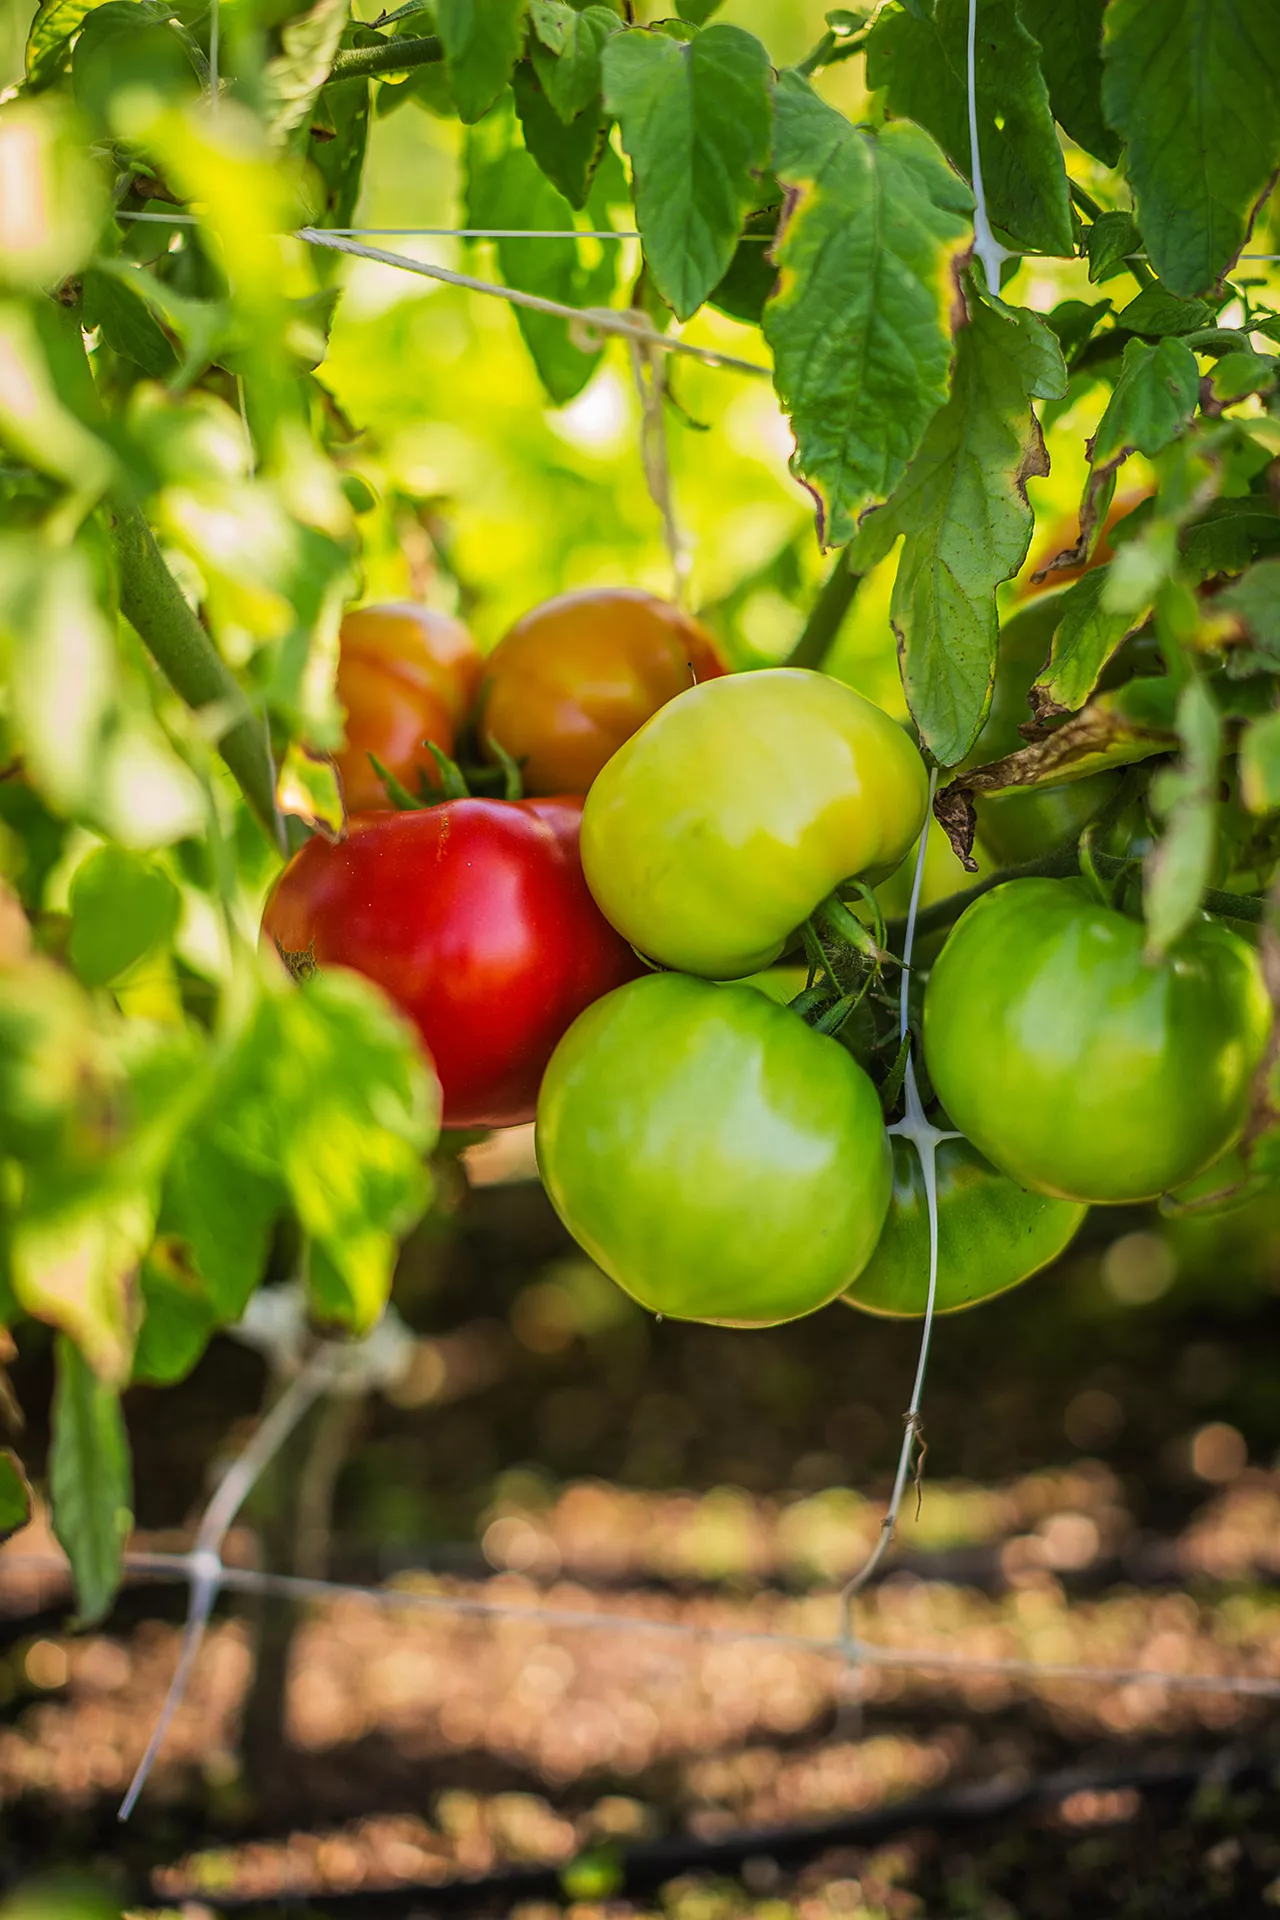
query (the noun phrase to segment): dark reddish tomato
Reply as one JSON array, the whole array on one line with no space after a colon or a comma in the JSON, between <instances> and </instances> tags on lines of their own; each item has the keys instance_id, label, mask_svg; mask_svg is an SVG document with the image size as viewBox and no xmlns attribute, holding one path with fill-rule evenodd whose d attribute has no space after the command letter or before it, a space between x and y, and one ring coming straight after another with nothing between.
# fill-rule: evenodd
<instances>
[{"instance_id":1,"label":"dark reddish tomato","mask_svg":"<svg viewBox=\"0 0 1280 1920\"><path fill-rule=\"evenodd\" d=\"M474 703L484 662L469 629L450 616L410 601L359 608L345 615L341 631L336 693L346 715L346 745L336 758L349 811L386 807L389 796L369 757L371 753L411 792L419 791L421 773L438 785L435 761L426 744L428 740L452 755L456 734Z\"/></svg>"},{"instance_id":2,"label":"dark reddish tomato","mask_svg":"<svg viewBox=\"0 0 1280 1920\"><path fill-rule=\"evenodd\" d=\"M347 839L335 847L315 837L289 862L268 903L263 926L292 970L329 965L348 967L377 983L417 1024L442 1084L446 1127L508 1126L533 1118L542 1073L557 1042L578 1014L597 998L645 970L631 949L606 922L587 890L576 848L581 801L570 798L513 803L465 798L417 812L371 812L353 817Z\"/></svg>"}]
</instances>

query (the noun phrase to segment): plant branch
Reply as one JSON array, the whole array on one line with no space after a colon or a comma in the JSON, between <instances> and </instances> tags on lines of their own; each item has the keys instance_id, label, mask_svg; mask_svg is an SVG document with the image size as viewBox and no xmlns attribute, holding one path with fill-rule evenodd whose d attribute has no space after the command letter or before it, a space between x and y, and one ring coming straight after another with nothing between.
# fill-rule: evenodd
<instances>
[{"instance_id":1,"label":"plant branch","mask_svg":"<svg viewBox=\"0 0 1280 1920\"><path fill-rule=\"evenodd\" d=\"M445 59L443 43L436 34L412 38L393 38L371 46L340 50L335 57L326 85L404 70L423 65L440 63Z\"/></svg>"},{"instance_id":2,"label":"plant branch","mask_svg":"<svg viewBox=\"0 0 1280 1920\"><path fill-rule=\"evenodd\" d=\"M221 708L231 719L218 741L218 750L274 844L285 850L280 818L276 807L274 770L263 720L248 711L244 693L187 603L166 564L144 515L133 501L118 493L111 501L114 549L119 571L121 608L172 687L193 710Z\"/></svg>"},{"instance_id":3,"label":"plant branch","mask_svg":"<svg viewBox=\"0 0 1280 1920\"><path fill-rule=\"evenodd\" d=\"M820 668L832 645L857 592L861 577L849 568L847 551L841 550L830 573L819 592L802 632L783 664L794 667Z\"/></svg>"},{"instance_id":4,"label":"plant branch","mask_svg":"<svg viewBox=\"0 0 1280 1920\"><path fill-rule=\"evenodd\" d=\"M1073 843L1039 859L1003 868L969 887L920 910L914 923L917 938L952 926L969 905L1006 881L1036 877L1069 878L1080 872L1078 849ZM1240 895L1209 888L1202 897L1202 906L1207 912L1242 923L1259 924L1264 919L1265 901L1260 897ZM1095 850L1091 858L1103 879L1114 879L1130 862ZM900 943L905 931L906 920L889 921L886 931L890 944Z\"/></svg>"}]
</instances>

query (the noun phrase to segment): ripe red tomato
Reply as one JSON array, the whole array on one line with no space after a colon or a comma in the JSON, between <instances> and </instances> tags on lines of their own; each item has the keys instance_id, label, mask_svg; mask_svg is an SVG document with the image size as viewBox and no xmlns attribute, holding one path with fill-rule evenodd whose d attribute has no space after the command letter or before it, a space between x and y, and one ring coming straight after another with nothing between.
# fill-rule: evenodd
<instances>
[{"instance_id":1,"label":"ripe red tomato","mask_svg":"<svg viewBox=\"0 0 1280 1920\"><path fill-rule=\"evenodd\" d=\"M509 1126L533 1118L542 1072L556 1044L576 1016L601 995L645 971L633 952L604 920L586 887L576 849L581 802L571 797L518 803L464 798L421 811L372 812L354 817L346 841L334 847L316 836L289 862L268 903L263 927L293 972L331 965L348 967L377 983L416 1023L441 1081L446 1127Z\"/></svg>"},{"instance_id":2,"label":"ripe red tomato","mask_svg":"<svg viewBox=\"0 0 1280 1920\"><path fill-rule=\"evenodd\" d=\"M347 614L342 623L336 693L346 712L346 745L336 758L349 811L386 807L388 794L369 759L370 752L411 792L418 792L422 772L436 785L436 764L424 741L431 740L447 754L453 753L455 736L475 701L484 659L467 628L448 615L408 601L361 608Z\"/></svg>"},{"instance_id":3,"label":"ripe red tomato","mask_svg":"<svg viewBox=\"0 0 1280 1920\"><path fill-rule=\"evenodd\" d=\"M694 683L724 675L726 668L705 628L674 606L644 591L619 588L601 588L563 594L524 614L489 656L485 671L482 735L487 751L492 740L521 764L526 790L535 793L585 793L604 764L660 707Z\"/></svg>"}]
</instances>

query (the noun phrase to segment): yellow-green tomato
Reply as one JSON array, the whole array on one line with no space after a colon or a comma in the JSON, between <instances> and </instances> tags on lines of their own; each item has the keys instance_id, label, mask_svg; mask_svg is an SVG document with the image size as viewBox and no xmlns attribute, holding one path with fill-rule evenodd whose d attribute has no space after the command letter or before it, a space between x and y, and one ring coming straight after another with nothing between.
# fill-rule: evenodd
<instances>
[{"instance_id":1,"label":"yellow-green tomato","mask_svg":"<svg viewBox=\"0 0 1280 1920\"><path fill-rule=\"evenodd\" d=\"M739 978L770 966L788 937L841 881L854 877L881 878L896 867L919 834L927 803L927 778L921 756L905 732L877 707L843 684L812 670L779 668L727 676L694 686L659 710L606 764L587 795L580 848L588 884L606 916L638 950L669 967L719 980Z\"/></svg>"},{"instance_id":2,"label":"yellow-green tomato","mask_svg":"<svg viewBox=\"0 0 1280 1920\"><path fill-rule=\"evenodd\" d=\"M1207 919L1194 925L1160 959L1147 959L1142 923L1093 900L1083 882L1028 879L1008 882L975 901L959 919L930 975L924 1002L924 1051L932 1084L955 1125L1009 1177L1040 1192L1095 1204L1147 1201L1193 1178L1231 1145L1244 1123L1251 1081L1266 1043L1271 1011L1257 955L1236 933Z\"/></svg>"},{"instance_id":3,"label":"yellow-green tomato","mask_svg":"<svg viewBox=\"0 0 1280 1920\"><path fill-rule=\"evenodd\" d=\"M878 1097L869 1078L844 1049L753 988L656 973L606 995L580 1016L559 1044L547 1068L537 1108L537 1154L544 1185L565 1226L596 1263L642 1305L662 1315L743 1327L774 1325L823 1307L855 1279L879 1237L891 1194L890 1152Z\"/></svg>"},{"instance_id":4,"label":"yellow-green tomato","mask_svg":"<svg viewBox=\"0 0 1280 1920\"><path fill-rule=\"evenodd\" d=\"M972 1306L1012 1288L1054 1260L1068 1245L1088 1210L1084 1205L1029 1191L1003 1175L968 1141L958 1137L938 1144L935 1161L938 1215L938 1264L935 1311L943 1314ZM885 1317L920 1317L927 1306L930 1251L927 1195L919 1152L909 1140L897 1135L892 1139L894 1187L884 1228L868 1265L843 1297L850 1306Z\"/></svg>"}]
</instances>

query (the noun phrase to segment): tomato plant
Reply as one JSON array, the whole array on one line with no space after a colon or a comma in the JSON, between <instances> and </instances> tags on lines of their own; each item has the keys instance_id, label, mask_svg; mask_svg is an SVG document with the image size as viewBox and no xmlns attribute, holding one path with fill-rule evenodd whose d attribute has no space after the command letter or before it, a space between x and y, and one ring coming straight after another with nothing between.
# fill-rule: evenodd
<instances>
[{"instance_id":1,"label":"tomato plant","mask_svg":"<svg viewBox=\"0 0 1280 1920\"><path fill-rule=\"evenodd\" d=\"M543 1069L559 1037L589 1002L640 972L640 962L597 912L584 884L576 851L576 805L570 800L518 803L466 798L419 811L357 815L340 846L314 837L282 873L267 907L263 928L295 974L339 965L375 982L415 1023L442 1083L444 1124L453 1128L505 1126L532 1119Z\"/></svg>"},{"instance_id":2,"label":"tomato plant","mask_svg":"<svg viewBox=\"0 0 1280 1920\"><path fill-rule=\"evenodd\" d=\"M1086 1206L1032 1191L1001 1174L968 1140L943 1140L936 1154L938 1261L935 1312L946 1313L976 1305L1013 1287L1048 1265L1066 1249L1086 1214ZM899 1136L893 1140L893 1189L885 1224L870 1260L843 1298L853 1307L886 1317L920 1316L927 1308L929 1264L929 1226L927 1196L921 1159L913 1143Z\"/></svg>"},{"instance_id":3,"label":"tomato plant","mask_svg":"<svg viewBox=\"0 0 1280 1920\"><path fill-rule=\"evenodd\" d=\"M621 588L595 588L558 596L522 616L489 656L484 678L482 739L496 742L520 764L526 789L536 794L585 793L608 759L665 703L690 686L722 675L726 668L709 634L694 619L652 594Z\"/></svg>"},{"instance_id":4,"label":"tomato plant","mask_svg":"<svg viewBox=\"0 0 1280 1920\"><path fill-rule=\"evenodd\" d=\"M1094 1204L1150 1199L1198 1174L1226 1149L1243 1127L1249 1091L1269 1029L1270 1004L1255 955L1241 937L1218 923L1195 923L1158 960L1147 957L1142 923L1093 900L1080 882L1027 879L999 886L965 910L932 971L924 1003L925 1054L933 1084L956 1125L1010 1178L1043 1193Z\"/></svg>"},{"instance_id":5,"label":"tomato plant","mask_svg":"<svg viewBox=\"0 0 1280 1920\"><path fill-rule=\"evenodd\" d=\"M843 879L883 877L897 866L919 832L926 804L926 774L918 752L905 732L854 691L818 673L781 668L728 677L690 689L659 711L608 763L587 796L581 848L589 885L607 916L641 952L667 965L721 980L757 972L777 958L788 936Z\"/></svg>"},{"instance_id":6,"label":"tomato plant","mask_svg":"<svg viewBox=\"0 0 1280 1920\"><path fill-rule=\"evenodd\" d=\"M372 755L410 792L438 784L436 765L427 741L452 756L457 736L475 700L484 661L473 638L460 621L427 606L407 602L364 606L344 616L335 689L344 711L344 745L335 758L347 806L353 811L387 806L387 788L373 765Z\"/></svg>"},{"instance_id":7,"label":"tomato plant","mask_svg":"<svg viewBox=\"0 0 1280 1920\"><path fill-rule=\"evenodd\" d=\"M634 982L596 1003L575 1023L553 1055L538 1104L537 1157L548 1192L564 1223L602 1268L646 1307L662 1315L742 1326L771 1325L820 1308L852 1280L872 1252L890 1196L890 1151L874 1086L848 1053L755 990L662 973Z\"/></svg>"}]
</instances>

